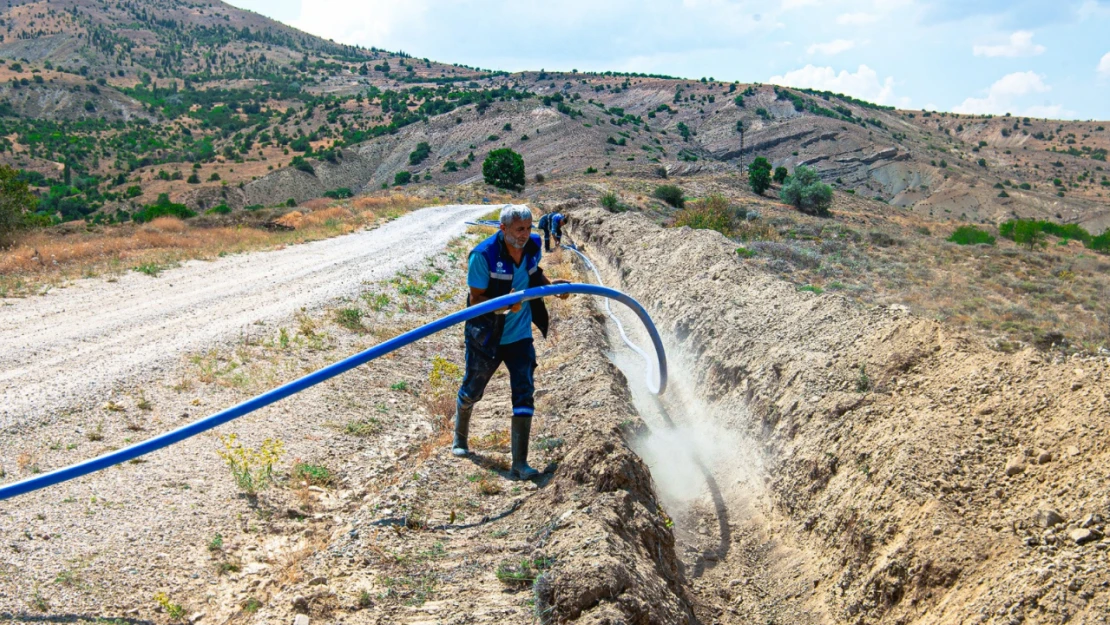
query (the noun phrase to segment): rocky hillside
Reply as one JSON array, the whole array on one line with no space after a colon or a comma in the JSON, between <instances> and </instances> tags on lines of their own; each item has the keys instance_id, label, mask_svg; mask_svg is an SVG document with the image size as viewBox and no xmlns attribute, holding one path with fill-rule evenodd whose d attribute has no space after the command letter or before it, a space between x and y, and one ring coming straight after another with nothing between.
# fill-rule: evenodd
<instances>
[{"instance_id":1,"label":"rocky hillside","mask_svg":"<svg viewBox=\"0 0 1110 625\"><path fill-rule=\"evenodd\" d=\"M482 160L491 148L510 147L524 155L530 176L680 175L732 171L758 154L781 166L811 165L841 189L882 200L930 218L994 223L1015 215L1079 223L1098 233L1110 225L1110 185L1104 163L1109 143L1103 122L1074 122L892 110L842 95L776 87L615 73L489 72L381 51L335 44L219 2L69 0L15 4L3 12L0 76L0 160L24 170L46 199L41 210L55 219L120 220L164 193L197 209L302 201L329 191L389 186L410 177L415 183L452 184L478 179Z\"/></svg>"}]
</instances>

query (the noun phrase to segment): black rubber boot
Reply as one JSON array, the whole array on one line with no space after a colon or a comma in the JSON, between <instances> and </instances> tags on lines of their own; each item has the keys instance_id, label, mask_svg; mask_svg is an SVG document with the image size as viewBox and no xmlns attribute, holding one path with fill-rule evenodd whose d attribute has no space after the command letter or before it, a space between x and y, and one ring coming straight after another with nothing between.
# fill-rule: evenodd
<instances>
[{"instance_id":1,"label":"black rubber boot","mask_svg":"<svg viewBox=\"0 0 1110 625\"><path fill-rule=\"evenodd\" d=\"M458 401L456 403L456 412L454 424L454 436L452 448L453 455L460 457L464 457L470 454L468 447L468 440L469 424L473 407L473 405L464 409Z\"/></svg>"},{"instance_id":2,"label":"black rubber boot","mask_svg":"<svg viewBox=\"0 0 1110 625\"><path fill-rule=\"evenodd\" d=\"M527 465L528 448L532 417L514 416L512 420L511 433L511 442L512 462L510 470L510 477L522 480L527 480L538 476L540 472Z\"/></svg>"}]
</instances>

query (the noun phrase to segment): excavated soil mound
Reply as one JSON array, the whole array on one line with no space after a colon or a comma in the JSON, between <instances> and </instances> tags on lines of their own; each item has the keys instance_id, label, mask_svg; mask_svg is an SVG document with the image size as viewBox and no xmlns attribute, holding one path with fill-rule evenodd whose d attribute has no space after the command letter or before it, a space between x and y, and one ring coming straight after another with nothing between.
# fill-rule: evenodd
<instances>
[{"instance_id":1,"label":"excavated soil mound","mask_svg":"<svg viewBox=\"0 0 1110 625\"><path fill-rule=\"evenodd\" d=\"M760 450L772 506L760 531L742 533L791 553L790 579L777 579L739 556L717 567L718 590L698 596L698 617L736 623L780 617L758 607L786 600L815 619L849 623L1106 623L1110 613L1107 520L1110 515L1110 447L1107 436L1109 362L1107 358L1028 350L1011 354L990 351L982 342L892 307L862 308L837 295L808 293L746 265L732 242L716 232L661 228L636 214L613 215L597 209L573 210L574 234L630 295L645 303L670 340L669 354L687 367L701 395L717 409L752 416L735 426ZM755 579L767 581L754 593L743 590ZM734 545L733 554L754 546Z\"/></svg>"}]
</instances>

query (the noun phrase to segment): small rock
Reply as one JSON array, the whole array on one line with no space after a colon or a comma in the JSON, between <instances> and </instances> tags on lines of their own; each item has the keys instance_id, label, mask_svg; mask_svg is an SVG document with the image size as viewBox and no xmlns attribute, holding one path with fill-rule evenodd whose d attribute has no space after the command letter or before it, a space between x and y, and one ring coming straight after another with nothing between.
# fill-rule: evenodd
<instances>
[{"instance_id":1,"label":"small rock","mask_svg":"<svg viewBox=\"0 0 1110 625\"><path fill-rule=\"evenodd\" d=\"M1064 518L1056 511L1052 509L1041 509L1037 511L1035 518L1036 523L1042 527L1049 528L1063 522Z\"/></svg>"},{"instance_id":2,"label":"small rock","mask_svg":"<svg viewBox=\"0 0 1110 625\"><path fill-rule=\"evenodd\" d=\"M309 581L308 586L323 585L327 583L327 578L323 576L318 576Z\"/></svg>"},{"instance_id":3,"label":"small rock","mask_svg":"<svg viewBox=\"0 0 1110 625\"><path fill-rule=\"evenodd\" d=\"M204 612L197 612L189 617L189 623L196 623L200 621L204 618L205 614Z\"/></svg>"},{"instance_id":4,"label":"small rock","mask_svg":"<svg viewBox=\"0 0 1110 625\"><path fill-rule=\"evenodd\" d=\"M1036 460L1037 464L1041 465L1046 464L1052 461L1053 457L1052 453L1048 451L1044 450L1037 450Z\"/></svg>"},{"instance_id":5,"label":"small rock","mask_svg":"<svg viewBox=\"0 0 1110 625\"><path fill-rule=\"evenodd\" d=\"M309 617L303 614L298 614L295 618L292 625L310 625L310 621Z\"/></svg>"},{"instance_id":6,"label":"small rock","mask_svg":"<svg viewBox=\"0 0 1110 625\"><path fill-rule=\"evenodd\" d=\"M1101 534L1095 530L1091 529L1080 528L1070 531L1068 537L1078 545L1083 545L1102 538Z\"/></svg>"},{"instance_id":7,"label":"small rock","mask_svg":"<svg viewBox=\"0 0 1110 625\"><path fill-rule=\"evenodd\" d=\"M1011 458L1006 465L1004 471L1006 476L1015 476L1022 473L1025 469L1024 461L1020 458Z\"/></svg>"},{"instance_id":8,"label":"small rock","mask_svg":"<svg viewBox=\"0 0 1110 625\"><path fill-rule=\"evenodd\" d=\"M1079 455L1080 451L1078 447L1074 446L1067 446L1066 450L1069 456L1073 457Z\"/></svg>"},{"instance_id":9,"label":"small rock","mask_svg":"<svg viewBox=\"0 0 1110 625\"><path fill-rule=\"evenodd\" d=\"M1080 528L1090 528L1102 522L1101 516L1096 514L1087 514L1080 522Z\"/></svg>"},{"instance_id":10,"label":"small rock","mask_svg":"<svg viewBox=\"0 0 1110 625\"><path fill-rule=\"evenodd\" d=\"M940 535L943 531L942 527L938 525L937 524L932 530L933 535L936 536Z\"/></svg>"}]
</instances>

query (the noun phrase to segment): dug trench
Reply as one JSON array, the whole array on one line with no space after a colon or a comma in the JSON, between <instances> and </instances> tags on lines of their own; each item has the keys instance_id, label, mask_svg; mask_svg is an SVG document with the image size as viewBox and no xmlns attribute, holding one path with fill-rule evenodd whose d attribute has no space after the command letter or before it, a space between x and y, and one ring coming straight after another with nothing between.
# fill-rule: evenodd
<instances>
[{"instance_id":1,"label":"dug trench","mask_svg":"<svg viewBox=\"0 0 1110 625\"><path fill-rule=\"evenodd\" d=\"M740 623L1106 623L1110 613L1109 539L1104 537L1110 510L1107 382L1110 368L1107 357L1028 349L1009 354L990 351L982 341L892 307L862 307L836 295L811 293L745 265L732 242L714 231L662 228L639 215L572 208L573 236L600 268L605 281L645 303L666 339L673 377L659 412L641 392L637 400L650 427L629 440L651 467L661 504L673 517L688 598L699 622Z\"/></svg>"}]
</instances>

